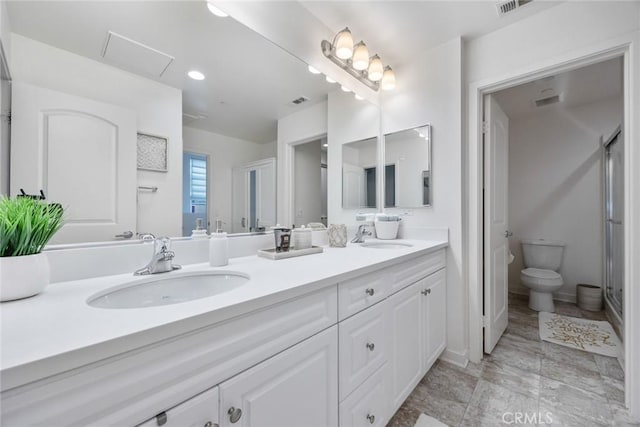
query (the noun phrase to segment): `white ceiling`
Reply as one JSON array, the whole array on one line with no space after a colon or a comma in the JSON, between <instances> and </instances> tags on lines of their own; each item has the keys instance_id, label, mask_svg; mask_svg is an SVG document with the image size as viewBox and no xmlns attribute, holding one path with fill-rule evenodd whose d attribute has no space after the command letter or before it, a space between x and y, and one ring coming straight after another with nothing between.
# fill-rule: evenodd
<instances>
[{"instance_id":1,"label":"white ceiling","mask_svg":"<svg viewBox=\"0 0 640 427\"><path fill-rule=\"evenodd\" d=\"M207 116L199 119L184 117L186 125L246 140L263 143L276 141L277 119L326 98L326 93L336 88L321 77L309 73L304 63L231 18L219 18L208 12L205 1L8 1L8 7L11 27L14 32L104 63L101 53L109 30L176 57L161 78L145 76L183 90L183 112L191 116ZM200 82L189 79L185 73L193 68L203 71L207 78ZM311 100L297 107L289 103L300 96L307 96Z\"/></svg>"},{"instance_id":2,"label":"white ceiling","mask_svg":"<svg viewBox=\"0 0 640 427\"><path fill-rule=\"evenodd\" d=\"M495 95L501 107L510 118L515 118L556 109L575 107L608 98L622 95L623 81L622 57L613 59L524 84L497 92ZM559 94L560 102L542 107L535 107L535 100L548 97Z\"/></svg>"},{"instance_id":3,"label":"white ceiling","mask_svg":"<svg viewBox=\"0 0 640 427\"><path fill-rule=\"evenodd\" d=\"M100 61L108 30L112 31L175 57L161 78L145 76L183 90L183 108L185 125L255 142L273 142L276 138L277 119L326 98L326 94L336 88L319 76L309 74L304 63L247 28L230 18L219 18L209 13L204 0L188 1L38 1L8 0L8 10L12 31L43 42ZM411 63L413 55L458 36L473 38L510 24L559 3L555 1L537 0L504 17L498 17L494 1L323 1L301 2L307 9L335 31L349 25L356 39L364 38L372 52L379 52L384 61L394 66ZM186 71L195 68L205 73L207 79L198 83L186 77ZM289 102L301 96L309 97L310 101L295 107Z\"/></svg>"}]
</instances>

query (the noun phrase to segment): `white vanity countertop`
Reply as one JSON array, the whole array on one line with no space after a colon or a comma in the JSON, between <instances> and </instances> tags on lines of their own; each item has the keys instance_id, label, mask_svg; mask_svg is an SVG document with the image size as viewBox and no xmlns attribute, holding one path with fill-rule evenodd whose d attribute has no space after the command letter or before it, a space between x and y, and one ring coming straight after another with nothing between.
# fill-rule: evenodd
<instances>
[{"instance_id":1,"label":"white vanity countertop","mask_svg":"<svg viewBox=\"0 0 640 427\"><path fill-rule=\"evenodd\" d=\"M149 278L149 276L137 277L127 274L56 283L51 285L41 294L35 297L1 304L1 340L0 361L1 389L5 390L37 380L172 337L333 285L341 281L379 269L391 264L446 247L447 241L421 240L397 240L414 246L398 249L362 248L352 243L346 248L324 248L324 253L276 261L252 256L231 259L228 266L215 268L203 263L184 266L181 272L217 270L232 271L248 274L251 278L250 282L232 291L201 299L172 305L134 309L107 309L91 307L85 303L94 294L116 285Z\"/></svg>"}]
</instances>

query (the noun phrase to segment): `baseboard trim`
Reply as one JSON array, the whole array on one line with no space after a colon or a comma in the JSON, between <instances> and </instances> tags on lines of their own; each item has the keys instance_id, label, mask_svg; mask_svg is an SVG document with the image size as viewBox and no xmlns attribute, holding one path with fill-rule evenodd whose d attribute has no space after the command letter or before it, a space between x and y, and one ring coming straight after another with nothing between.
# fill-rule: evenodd
<instances>
[{"instance_id":1,"label":"baseboard trim","mask_svg":"<svg viewBox=\"0 0 640 427\"><path fill-rule=\"evenodd\" d=\"M577 303L576 295L575 294L565 293L554 293L552 298L556 301L566 302L573 303ZM526 292L521 292L509 290L509 293L520 296L524 296L527 297L530 295Z\"/></svg>"},{"instance_id":2,"label":"baseboard trim","mask_svg":"<svg viewBox=\"0 0 640 427\"><path fill-rule=\"evenodd\" d=\"M442 354L439 359L453 364L462 368L466 368L468 361L468 354L467 350L461 351L463 352L458 352L451 350L448 347Z\"/></svg>"}]
</instances>

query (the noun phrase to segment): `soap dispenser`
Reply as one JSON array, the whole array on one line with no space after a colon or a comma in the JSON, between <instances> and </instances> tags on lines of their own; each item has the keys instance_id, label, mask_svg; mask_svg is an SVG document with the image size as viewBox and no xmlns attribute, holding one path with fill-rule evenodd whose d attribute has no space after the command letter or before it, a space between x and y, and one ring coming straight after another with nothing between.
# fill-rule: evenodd
<instances>
[{"instance_id":1,"label":"soap dispenser","mask_svg":"<svg viewBox=\"0 0 640 427\"><path fill-rule=\"evenodd\" d=\"M216 231L211 234L209 249L209 257L210 265L216 267L228 265L229 254L227 233L222 231L222 221L218 219L216 221Z\"/></svg>"}]
</instances>

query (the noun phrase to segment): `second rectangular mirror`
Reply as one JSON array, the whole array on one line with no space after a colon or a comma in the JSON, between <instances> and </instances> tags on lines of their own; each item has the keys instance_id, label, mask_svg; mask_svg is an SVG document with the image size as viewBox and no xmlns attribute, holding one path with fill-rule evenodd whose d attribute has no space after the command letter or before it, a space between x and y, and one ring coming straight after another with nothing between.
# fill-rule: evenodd
<instances>
[{"instance_id":1,"label":"second rectangular mirror","mask_svg":"<svg viewBox=\"0 0 640 427\"><path fill-rule=\"evenodd\" d=\"M377 208L376 196L377 148L377 138L373 137L368 139L347 143L342 146L342 184L343 188L342 205L343 209Z\"/></svg>"},{"instance_id":2,"label":"second rectangular mirror","mask_svg":"<svg viewBox=\"0 0 640 427\"><path fill-rule=\"evenodd\" d=\"M432 205L432 187L431 140L431 125L425 125L419 127L387 134L384 138L385 148L384 152L385 158L385 208L393 207L412 208Z\"/></svg>"}]
</instances>

